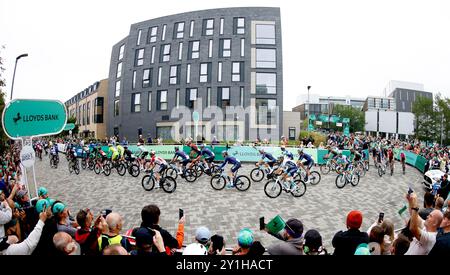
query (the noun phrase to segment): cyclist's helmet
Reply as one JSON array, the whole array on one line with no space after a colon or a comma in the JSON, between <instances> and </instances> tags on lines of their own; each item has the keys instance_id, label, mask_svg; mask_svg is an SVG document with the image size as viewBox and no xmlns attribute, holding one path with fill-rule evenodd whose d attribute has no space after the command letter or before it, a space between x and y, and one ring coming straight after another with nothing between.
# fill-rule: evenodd
<instances>
[{"instance_id":1,"label":"cyclist's helmet","mask_svg":"<svg viewBox=\"0 0 450 275\"><path fill-rule=\"evenodd\" d=\"M303 154L303 150L304 149L300 148L299 147L298 152L300 155Z\"/></svg>"},{"instance_id":2,"label":"cyclist's helmet","mask_svg":"<svg viewBox=\"0 0 450 275\"><path fill-rule=\"evenodd\" d=\"M179 151L179 147L177 146L176 145L174 149L176 153L177 152Z\"/></svg>"},{"instance_id":3,"label":"cyclist's helmet","mask_svg":"<svg viewBox=\"0 0 450 275\"><path fill-rule=\"evenodd\" d=\"M202 145L201 143L199 147L203 149L205 146L205 144L203 142Z\"/></svg>"},{"instance_id":4,"label":"cyclist's helmet","mask_svg":"<svg viewBox=\"0 0 450 275\"><path fill-rule=\"evenodd\" d=\"M228 156L228 152L226 151L222 151L222 155L224 156Z\"/></svg>"},{"instance_id":5,"label":"cyclist's helmet","mask_svg":"<svg viewBox=\"0 0 450 275\"><path fill-rule=\"evenodd\" d=\"M279 148L283 151L285 151L285 146L283 145Z\"/></svg>"},{"instance_id":6,"label":"cyclist's helmet","mask_svg":"<svg viewBox=\"0 0 450 275\"><path fill-rule=\"evenodd\" d=\"M150 156L154 156L155 155L155 151L153 150L150 151Z\"/></svg>"},{"instance_id":7,"label":"cyclist's helmet","mask_svg":"<svg viewBox=\"0 0 450 275\"><path fill-rule=\"evenodd\" d=\"M260 150L259 148L259 153L262 154L266 153L265 152L263 148L261 148Z\"/></svg>"}]
</instances>

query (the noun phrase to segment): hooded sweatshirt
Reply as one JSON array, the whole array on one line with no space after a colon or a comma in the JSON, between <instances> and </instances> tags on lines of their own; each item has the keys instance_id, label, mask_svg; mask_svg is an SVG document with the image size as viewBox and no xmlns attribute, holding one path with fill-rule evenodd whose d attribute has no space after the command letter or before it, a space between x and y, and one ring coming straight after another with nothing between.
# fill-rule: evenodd
<instances>
[{"instance_id":1,"label":"hooded sweatshirt","mask_svg":"<svg viewBox=\"0 0 450 275\"><path fill-rule=\"evenodd\" d=\"M296 238L285 241L269 246L267 250L270 255L303 255L303 237L298 237L300 238Z\"/></svg>"}]
</instances>

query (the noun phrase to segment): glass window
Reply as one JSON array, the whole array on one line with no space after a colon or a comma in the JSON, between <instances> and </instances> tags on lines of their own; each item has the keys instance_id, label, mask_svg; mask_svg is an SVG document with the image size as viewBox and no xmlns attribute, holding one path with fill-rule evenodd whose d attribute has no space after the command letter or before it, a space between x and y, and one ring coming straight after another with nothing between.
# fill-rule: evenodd
<instances>
[{"instance_id":1,"label":"glass window","mask_svg":"<svg viewBox=\"0 0 450 275\"><path fill-rule=\"evenodd\" d=\"M119 116L119 112L120 100L115 100L114 103L114 116Z\"/></svg>"},{"instance_id":2,"label":"glass window","mask_svg":"<svg viewBox=\"0 0 450 275\"><path fill-rule=\"evenodd\" d=\"M190 59L198 59L200 54L200 41L191 41L190 44Z\"/></svg>"},{"instance_id":3,"label":"glass window","mask_svg":"<svg viewBox=\"0 0 450 275\"><path fill-rule=\"evenodd\" d=\"M186 107L190 108L194 108L194 105L197 100L198 96L198 92L197 88L189 88L191 89L186 89Z\"/></svg>"},{"instance_id":4,"label":"glass window","mask_svg":"<svg viewBox=\"0 0 450 275\"><path fill-rule=\"evenodd\" d=\"M159 99L158 104L159 102L159 108L157 109L162 110L167 110L167 91L165 90L163 91L159 91Z\"/></svg>"},{"instance_id":5,"label":"glass window","mask_svg":"<svg viewBox=\"0 0 450 275\"><path fill-rule=\"evenodd\" d=\"M242 62L233 62L232 65L232 80L233 82L237 82L242 81L241 78L241 74L242 74L241 70L242 64L243 66Z\"/></svg>"},{"instance_id":6,"label":"glass window","mask_svg":"<svg viewBox=\"0 0 450 275\"><path fill-rule=\"evenodd\" d=\"M150 92L152 91L148 92L148 110L149 112L152 111L152 92Z\"/></svg>"},{"instance_id":7,"label":"glass window","mask_svg":"<svg viewBox=\"0 0 450 275\"><path fill-rule=\"evenodd\" d=\"M243 38L242 37L240 46L241 54L240 52L241 57L244 57L245 55L245 39Z\"/></svg>"},{"instance_id":8,"label":"glass window","mask_svg":"<svg viewBox=\"0 0 450 275\"><path fill-rule=\"evenodd\" d=\"M175 24L174 33L174 38L180 39L178 38L184 38L184 27L185 23L184 22L180 22Z\"/></svg>"},{"instance_id":9,"label":"glass window","mask_svg":"<svg viewBox=\"0 0 450 275\"><path fill-rule=\"evenodd\" d=\"M222 64L223 66L222 62L218 62L218 82L222 82Z\"/></svg>"},{"instance_id":10,"label":"glass window","mask_svg":"<svg viewBox=\"0 0 450 275\"><path fill-rule=\"evenodd\" d=\"M210 36L208 35L213 35L214 27L214 19L204 19L203 22L204 26L204 30L203 35L205 35Z\"/></svg>"},{"instance_id":11,"label":"glass window","mask_svg":"<svg viewBox=\"0 0 450 275\"><path fill-rule=\"evenodd\" d=\"M275 25L269 25L257 24L256 27L256 44L264 44L275 45Z\"/></svg>"},{"instance_id":12,"label":"glass window","mask_svg":"<svg viewBox=\"0 0 450 275\"><path fill-rule=\"evenodd\" d=\"M191 64L187 64L187 68L186 79L186 83L189 84L190 82L190 77L191 79L190 75L191 69Z\"/></svg>"},{"instance_id":13,"label":"glass window","mask_svg":"<svg viewBox=\"0 0 450 275\"><path fill-rule=\"evenodd\" d=\"M296 138L296 128L294 127L289 127L289 140L295 140Z\"/></svg>"},{"instance_id":14,"label":"glass window","mask_svg":"<svg viewBox=\"0 0 450 275\"><path fill-rule=\"evenodd\" d=\"M116 80L115 93L115 97L119 97L120 95L120 88L121 82L119 79L117 82Z\"/></svg>"},{"instance_id":15,"label":"glass window","mask_svg":"<svg viewBox=\"0 0 450 275\"><path fill-rule=\"evenodd\" d=\"M132 100L131 112L137 113L135 112L140 112L140 93L134 93L133 95L132 93L132 98L131 102Z\"/></svg>"},{"instance_id":16,"label":"glass window","mask_svg":"<svg viewBox=\"0 0 450 275\"><path fill-rule=\"evenodd\" d=\"M143 48L141 49L137 49L136 52L136 61L135 65L138 66L140 66L144 64L144 51L145 49Z\"/></svg>"},{"instance_id":17,"label":"glass window","mask_svg":"<svg viewBox=\"0 0 450 275\"><path fill-rule=\"evenodd\" d=\"M182 60L183 43L184 42L180 42L179 44L178 53L178 60Z\"/></svg>"},{"instance_id":18,"label":"glass window","mask_svg":"<svg viewBox=\"0 0 450 275\"><path fill-rule=\"evenodd\" d=\"M179 84L179 75L180 65L175 65L170 67L170 77L169 84L174 85Z\"/></svg>"},{"instance_id":19,"label":"glass window","mask_svg":"<svg viewBox=\"0 0 450 275\"><path fill-rule=\"evenodd\" d=\"M234 34L245 34L245 18L234 18Z\"/></svg>"},{"instance_id":20,"label":"glass window","mask_svg":"<svg viewBox=\"0 0 450 275\"><path fill-rule=\"evenodd\" d=\"M151 58L151 64L153 64L155 60L155 46L152 47Z\"/></svg>"},{"instance_id":21,"label":"glass window","mask_svg":"<svg viewBox=\"0 0 450 275\"><path fill-rule=\"evenodd\" d=\"M138 30L137 44L135 44L139 46L141 42L142 30Z\"/></svg>"},{"instance_id":22,"label":"glass window","mask_svg":"<svg viewBox=\"0 0 450 275\"><path fill-rule=\"evenodd\" d=\"M257 48L256 51L256 67L259 68L276 68L276 50L274 49L263 49Z\"/></svg>"},{"instance_id":23,"label":"glass window","mask_svg":"<svg viewBox=\"0 0 450 275\"><path fill-rule=\"evenodd\" d=\"M166 45L162 45L161 48L160 62L168 62L170 60L171 44L164 44Z\"/></svg>"},{"instance_id":24,"label":"glass window","mask_svg":"<svg viewBox=\"0 0 450 275\"><path fill-rule=\"evenodd\" d=\"M218 106L222 108L224 108L228 106L230 106L230 88L228 87L219 87L218 90L219 90L218 97Z\"/></svg>"},{"instance_id":25,"label":"glass window","mask_svg":"<svg viewBox=\"0 0 450 275\"><path fill-rule=\"evenodd\" d=\"M220 30L219 34L222 35L223 35L224 31L224 18L220 18Z\"/></svg>"},{"instance_id":26,"label":"glass window","mask_svg":"<svg viewBox=\"0 0 450 275\"><path fill-rule=\"evenodd\" d=\"M133 71L132 87L132 90L134 90L136 85L136 71Z\"/></svg>"},{"instance_id":27,"label":"glass window","mask_svg":"<svg viewBox=\"0 0 450 275\"><path fill-rule=\"evenodd\" d=\"M211 63L201 63L200 66L200 75L199 82L203 83L210 82L210 75L211 67Z\"/></svg>"},{"instance_id":28,"label":"glass window","mask_svg":"<svg viewBox=\"0 0 450 275\"><path fill-rule=\"evenodd\" d=\"M176 108L180 107L179 106L179 101L180 91L178 88L176 91Z\"/></svg>"},{"instance_id":29,"label":"glass window","mask_svg":"<svg viewBox=\"0 0 450 275\"><path fill-rule=\"evenodd\" d=\"M257 124L264 124L271 125L276 124L275 117L276 119L276 100L274 99L256 99L256 106Z\"/></svg>"},{"instance_id":30,"label":"glass window","mask_svg":"<svg viewBox=\"0 0 450 275\"><path fill-rule=\"evenodd\" d=\"M276 73L256 73L256 93L259 94L276 94Z\"/></svg>"},{"instance_id":31,"label":"glass window","mask_svg":"<svg viewBox=\"0 0 450 275\"><path fill-rule=\"evenodd\" d=\"M240 87L240 106L243 107L244 105L244 87Z\"/></svg>"},{"instance_id":32,"label":"glass window","mask_svg":"<svg viewBox=\"0 0 450 275\"><path fill-rule=\"evenodd\" d=\"M221 53L220 57L230 57L231 55L231 39L221 39L220 42L221 42L220 47L221 45Z\"/></svg>"},{"instance_id":33,"label":"glass window","mask_svg":"<svg viewBox=\"0 0 450 275\"><path fill-rule=\"evenodd\" d=\"M124 55L124 49L125 45L121 45L119 51L119 59L117 60L122 60Z\"/></svg>"},{"instance_id":34,"label":"glass window","mask_svg":"<svg viewBox=\"0 0 450 275\"><path fill-rule=\"evenodd\" d=\"M206 107L209 107L210 106L211 96L211 89L209 86L207 89L207 96L206 103Z\"/></svg>"},{"instance_id":35,"label":"glass window","mask_svg":"<svg viewBox=\"0 0 450 275\"><path fill-rule=\"evenodd\" d=\"M151 27L149 30L149 42L152 43L156 42L157 40L157 34L158 28L156 25L155 27Z\"/></svg>"},{"instance_id":36,"label":"glass window","mask_svg":"<svg viewBox=\"0 0 450 275\"><path fill-rule=\"evenodd\" d=\"M166 33L166 29L167 25L163 25L162 35L162 39L160 40L164 41L165 39Z\"/></svg>"},{"instance_id":37,"label":"glass window","mask_svg":"<svg viewBox=\"0 0 450 275\"><path fill-rule=\"evenodd\" d=\"M162 75L162 67L159 67L158 70L158 80L157 85L159 86L161 85Z\"/></svg>"},{"instance_id":38,"label":"glass window","mask_svg":"<svg viewBox=\"0 0 450 275\"><path fill-rule=\"evenodd\" d=\"M208 57L210 58L212 57L213 45L213 40L211 40L213 39L209 40L209 44Z\"/></svg>"},{"instance_id":39,"label":"glass window","mask_svg":"<svg viewBox=\"0 0 450 275\"><path fill-rule=\"evenodd\" d=\"M190 23L190 35L188 36L193 37L194 33L194 26L195 22L193 19Z\"/></svg>"},{"instance_id":40,"label":"glass window","mask_svg":"<svg viewBox=\"0 0 450 275\"><path fill-rule=\"evenodd\" d=\"M151 79L152 73L152 69L145 69L143 72L142 84L142 88L146 88L150 87L152 82Z\"/></svg>"},{"instance_id":41,"label":"glass window","mask_svg":"<svg viewBox=\"0 0 450 275\"><path fill-rule=\"evenodd\" d=\"M117 71L116 78L120 78L122 73L122 62L119 62L117 66Z\"/></svg>"}]
</instances>

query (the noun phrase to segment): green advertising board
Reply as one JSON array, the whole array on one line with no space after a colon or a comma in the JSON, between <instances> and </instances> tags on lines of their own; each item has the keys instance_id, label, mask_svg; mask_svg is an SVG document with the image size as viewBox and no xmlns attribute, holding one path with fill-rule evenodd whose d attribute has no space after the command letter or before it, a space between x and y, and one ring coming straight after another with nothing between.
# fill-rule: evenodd
<instances>
[{"instance_id":1,"label":"green advertising board","mask_svg":"<svg viewBox=\"0 0 450 275\"><path fill-rule=\"evenodd\" d=\"M75 128L75 124L71 123L67 123L64 128L64 132L65 131L73 130Z\"/></svg>"},{"instance_id":2,"label":"green advertising board","mask_svg":"<svg viewBox=\"0 0 450 275\"><path fill-rule=\"evenodd\" d=\"M21 137L54 135L59 133L65 128L67 117L67 113L65 105L59 101L55 100L42 100L16 99L9 103L3 111L2 120L3 127L7 136L12 139L17 139Z\"/></svg>"}]
</instances>

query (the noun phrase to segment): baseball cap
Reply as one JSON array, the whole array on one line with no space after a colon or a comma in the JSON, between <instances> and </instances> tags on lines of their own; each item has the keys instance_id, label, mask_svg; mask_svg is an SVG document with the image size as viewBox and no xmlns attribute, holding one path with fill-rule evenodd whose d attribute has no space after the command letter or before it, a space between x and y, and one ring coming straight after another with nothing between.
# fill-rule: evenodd
<instances>
[{"instance_id":1,"label":"baseball cap","mask_svg":"<svg viewBox=\"0 0 450 275\"><path fill-rule=\"evenodd\" d=\"M38 190L38 196L43 196L48 194L48 192L46 188L44 187L40 187Z\"/></svg>"},{"instance_id":2,"label":"baseball cap","mask_svg":"<svg viewBox=\"0 0 450 275\"><path fill-rule=\"evenodd\" d=\"M155 235L155 233L147 228L143 227L141 227L137 229L133 234L136 239L136 243L138 246L146 244L152 245L153 243L153 238Z\"/></svg>"},{"instance_id":3,"label":"baseball cap","mask_svg":"<svg viewBox=\"0 0 450 275\"><path fill-rule=\"evenodd\" d=\"M53 214L59 214L63 212L66 207L63 203L59 202L58 202L53 205L52 210Z\"/></svg>"},{"instance_id":4,"label":"baseball cap","mask_svg":"<svg viewBox=\"0 0 450 275\"><path fill-rule=\"evenodd\" d=\"M44 209L45 208L49 206L50 205L48 201L45 199L41 199L37 201L35 208L37 212L37 213L41 213Z\"/></svg>"},{"instance_id":5,"label":"baseball cap","mask_svg":"<svg viewBox=\"0 0 450 275\"><path fill-rule=\"evenodd\" d=\"M183 251L183 255L206 255L208 254L207 250L205 246L199 243L193 243L186 246L186 247Z\"/></svg>"},{"instance_id":6,"label":"baseball cap","mask_svg":"<svg viewBox=\"0 0 450 275\"><path fill-rule=\"evenodd\" d=\"M321 245L322 247L322 238L320 234L317 230L313 229L307 231L304 237L305 239L305 246L309 247L310 251L312 249L316 250L320 248Z\"/></svg>"},{"instance_id":7,"label":"baseball cap","mask_svg":"<svg viewBox=\"0 0 450 275\"><path fill-rule=\"evenodd\" d=\"M250 247L253 243L254 239L253 234L251 230L247 228L245 228L240 231L238 235L238 243L240 247L246 248Z\"/></svg>"},{"instance_id":8,"label":"baseball cap","mask_svg":"<svg viewBox=\"0 0 450 275\"><path fill-rule=\"evenodd\" d=\"M294 238L300 238L303 233L303 225L301 221L297 219L289 219L286 223L286 227L285 227L288 233Z\"/></svg>"},{"instance_id":9,"label":"baseball cap","mask_svg":"<svg viewBox=\"0 0 450 275\"><path fill-rule=\"evenodd\" d=\"M16 197L17 199L21 199L27 195L27 191L23 189L21 190L19 190L16 195Z\"/></svg>"},{"instance_id":10,"label":"baseball cap","mask_svg":"<svg viewBox=\"0 0 450 275\"><path fill-rule=\"evenodd\" d=\"M211 238L211 234L210 230L206 227L202 227L204 226L197 228L195 235L196 240L203 244L206 244L209 240Z\"/></svg>"},{"instance_id":11,"label":"baseball cap","mask_svg":"<svg viewBox=\"0 0 450 275\"><path fill-rule=\"evenodd\" d=\"M361 212L356 210L354 210L348 213L347 218L346 222L348 227L352 229L359 229L361 226L363 217Z\"/></svg>"}]
</instances>

